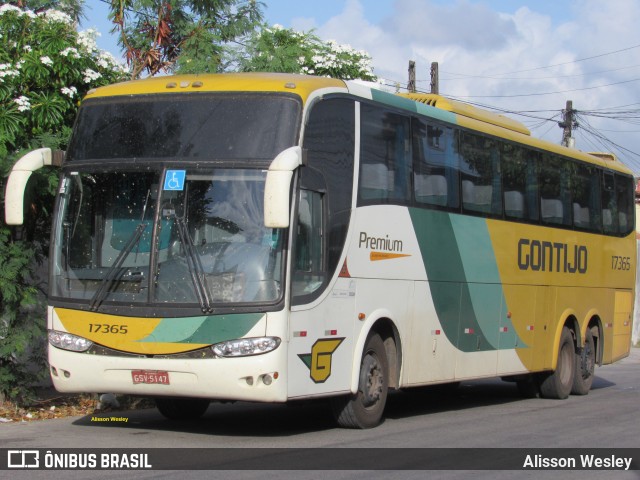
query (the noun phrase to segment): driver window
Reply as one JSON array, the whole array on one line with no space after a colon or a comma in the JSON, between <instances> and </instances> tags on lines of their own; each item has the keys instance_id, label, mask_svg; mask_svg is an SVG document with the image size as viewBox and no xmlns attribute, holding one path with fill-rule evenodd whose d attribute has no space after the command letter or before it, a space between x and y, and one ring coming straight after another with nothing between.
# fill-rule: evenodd
<instances>
[{"instance_id":1,"label":"driver window","mask_svg":"<svg viewBox=\"0 0 640 480\"><path fill-rule=\"evenodd\" d=\"M322 226L323 214L322 195L317 192L301 189L296 228L295 233L295 246L293 266L292 289L293 297L298 300L293 303L304 303L307 296L312 294L323 285L325 277L325 271L323 250L324 234Z\"/></svg>"}]
</instances>

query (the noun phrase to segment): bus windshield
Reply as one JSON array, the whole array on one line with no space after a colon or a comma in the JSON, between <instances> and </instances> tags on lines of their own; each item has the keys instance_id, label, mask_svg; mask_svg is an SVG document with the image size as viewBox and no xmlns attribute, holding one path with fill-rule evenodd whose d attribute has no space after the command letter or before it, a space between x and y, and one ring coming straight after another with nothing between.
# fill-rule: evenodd
<instances>
[{"instance_id":1,"label":"bus windshield","mask_svg":"<svg viewBox=\"0 0 640 480\"><path fill-rule=\"evenodd\" d=\"M55 232L52 276L53 296L67 300L76 300L96 311L107 305L155 305L195 307L208 311L231 304L276 302L282 294L282 230L264 228L263 205L266 171L251 169L194 169L173 170L89 171L85 168L65 174L62 179Z\"/></svg>"},{"instance_id":2,"label":"bus windshield","mask_svg":"<svg viewBox=\"0 0 640 480\"><path fill-rule=\"evenodd\" d=\"M73 137L66 155L67 162L104 159L155 159L225 161L233 160L242 161L271 160L281 151L295 144L301 108L300 100L286 94L246 93L203 93L189 95L167 94L88 99L80 110Z\"/></svg>"}]
</instances>

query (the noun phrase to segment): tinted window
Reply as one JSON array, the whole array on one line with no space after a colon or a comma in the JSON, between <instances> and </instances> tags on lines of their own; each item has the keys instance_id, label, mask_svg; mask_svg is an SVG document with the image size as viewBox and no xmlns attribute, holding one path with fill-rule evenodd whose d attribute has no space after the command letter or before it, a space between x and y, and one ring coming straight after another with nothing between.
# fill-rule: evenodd
<instances>
[{"instance_id":1,"label":"tinted window","mask_svg":"<svg viewBox=\"0 0 640 480\"><path fill-rule=\"evenodd\" d=\"M572 219L570 202L571 198L569 188L569 182L567 161L559 157L547 154L542 154L540 165L539 188L540 188L541 216L543 223L561 225L571 225Z\"/></svg>"},{"instance_id":2,"label":"tinted window","mask_svg":"<svg viewBox=\"0 0 640 480\"><path fill-rule=\"evenodd\" d=\"M382 108L366 104L361 104L361 149L359 187L359 200L365 203L409 203L411 190L411 158L410 125L409 117L392 112Z\"/></svg>"},{"instance_id":3,"label":"tinted window","mask_svg":"<svg viewBox=\"0 0 640 480\"><path fill-rule=\"evenodd\" d=\"M414 188L414 197L417 205L435 205L444 207L459 208L459 186L457 158L453 144L453 134L451 128L433 124L428 124L416 119L413 123Z\"/></svg>"},{"instance_id":4,"label":"tinted window","mask_svg":"<svg viewBox=\"0 0 640 480\"><path fill-rule=\"evenodd\" d=\"M229 160L272 159L281 151L295 144L300 108L300 102L292 97L279 95L251 94L219 94L199 93L176 95L147 95L135 97L118 97L90 100L81 108L74 136L69 148L67 160L130 158L188 158Z\"/></svg>"},{"instance_id":5,"label":"tinted window","mask_svg":"<svg viewBox=\"0 0 640 480\"><path fill-rule=\"evenodd\" d=\"M602 226L601 215L601 211L600 178L597 170L593 167L575 163L577 164L573 164L571 179L573 221L574 227L591 231L601 231Z\"/></svg>"},{"instance_id":6,"label":"tinted window","mask_svg":"<svg viewBox=\"0 0 640 480\"><path fill-rule=\"evenodd\" d=\"M538 196L538 174L537 155L533 152L521 147L505 143L502 147L501 165L504 194L504 209L506 218L536 221L539 219Z\"/></svg>"},{"instance_id":7,"label":"tinted window","mask_svg":"<svg viewBox=\"0 0 640 480\"><path fill-rule=\"evenodd\" d=\"M502 201L499 156L499 151L497 147L497 142L489 138L464 132L459 132L459 144L462 200L463 207L465 211L494 215L502 215Z\"/></svg>"},{"instance_id":8,"label":"tinted window","mask_svg":"<svg viewBox=\"0 0 640 480\"><path fill-rule=\"evenodd\" d=\"M306 152L307 164L302 170L302 186L311 190L322 190L326 192L328 243L327 267L330 278L337 267L343 248L350 218L353 189L353 181L355 134L355 105L353 100L342 98L330 98L319 102L313 106L305 129L303 146Z\"/></svg>"},{"instance_id":9,"label":"tinted window","mask_svg":"<svg viewBox=\"0 0 640 480\"><path fill-rule=\"evenodd\" d=\"M635 219L634 215L635 211L634 206L634 198L635 194L634 183L632 178L620 175L616 175L616 196L618 208L618 218L619 234L626 234L632 231L635 227Z\"/></svg>"}]
</instances>

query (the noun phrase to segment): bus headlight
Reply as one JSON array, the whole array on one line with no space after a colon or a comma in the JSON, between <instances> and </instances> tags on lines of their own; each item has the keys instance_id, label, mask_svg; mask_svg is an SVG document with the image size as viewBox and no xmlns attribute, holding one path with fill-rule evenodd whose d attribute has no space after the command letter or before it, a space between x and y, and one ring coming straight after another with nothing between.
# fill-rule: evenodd
<instances>
[{"instance_id":1,"label":"bus headlight","mask_svg":"<svg viewBox=\"0 0 640 480\"><path fill-rule=\"evenodd\" d=\"M274 350L280 345L281 341L279 337L260 337L258 338L248 338L231 340L212 345L212 350L217 356L224 357L238 357L263 354Z\"/></svg>"},{"instance_id":2,"label":"bus headlight","mask_svg":"<svg viewBox=\"0 0 640 480\"><path fill-rule=\"evenodd\" d=\"M93 342L87 339L65 332L61 332L53 330L48 330L48 339L50 344L61 349L77 352L83 352L89 349L93 344Z\"/></svg>"}]
</instances>

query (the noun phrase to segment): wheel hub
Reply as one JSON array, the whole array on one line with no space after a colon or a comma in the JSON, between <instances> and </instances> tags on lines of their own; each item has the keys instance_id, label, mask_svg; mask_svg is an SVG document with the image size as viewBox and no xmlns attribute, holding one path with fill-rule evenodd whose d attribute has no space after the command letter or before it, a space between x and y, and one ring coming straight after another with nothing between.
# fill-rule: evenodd
<instances>
[{"instance_id":1,"label":"wheel hub","mask_svg":"<svg viewBox=\"0 0 640 480\"><path fill-rule=\"evenodd\" d=\"M380 399L384 385L382 368L376 357L368 353L363 360L360 382L362 394L362 399L364 407L369 407L376 404Z\"/></svg>"}]
</instances>

